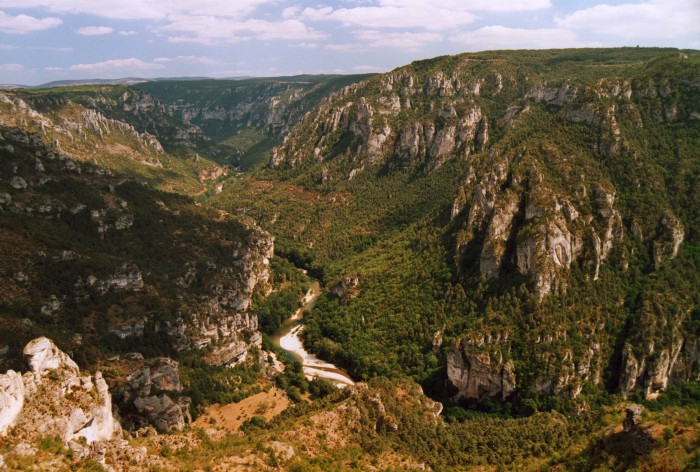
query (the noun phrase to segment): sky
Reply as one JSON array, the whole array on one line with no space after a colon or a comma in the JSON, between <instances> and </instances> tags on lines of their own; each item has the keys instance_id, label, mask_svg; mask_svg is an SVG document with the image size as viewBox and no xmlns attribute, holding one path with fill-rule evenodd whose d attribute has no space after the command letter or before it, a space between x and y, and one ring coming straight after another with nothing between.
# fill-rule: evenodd
<instances>
[{"instance_id":1,"label":"sky","mask_svg":"<svg viewBox=\"0 0 700 472\"><path fill-rule=\"evenodd\" d=\"M278 76L303 74L345 74L387 71L412 61L441 55L497 49L532 49L578 47L659 46L700 49L700 0L609 0L605 2L578 0L243 0L0 0L0 84L36 85L56 80L134 77L202 77Z\"/></svg>"}]
</instances>

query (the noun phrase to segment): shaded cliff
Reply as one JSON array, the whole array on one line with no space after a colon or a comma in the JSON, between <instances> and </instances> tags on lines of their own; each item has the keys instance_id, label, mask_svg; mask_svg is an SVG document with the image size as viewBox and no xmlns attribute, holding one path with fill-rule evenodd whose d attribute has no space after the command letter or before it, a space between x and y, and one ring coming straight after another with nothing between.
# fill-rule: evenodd
<instances>
[{"instance_id":1,"label":"shaded cliff","mask_svg":"<svg viewBox=\"0 0 700 472\"><path fill-rule=\"evenodd\" d=\"M118 383L145 366L119 356L139 359L168 356L202 360L193 368L197 373L213 366L232 366L245 363L251 350L257 363L262 341L256 314L252 310L253 298L263 299L272 289L270 262L274 252L274 239L247 217L234 215L193 202L188 198L151 190L148 185L90 163L76 161L43 143L41 136L18 128L1 126L0 131L0 251L3 260L0 269L0 348L0 364L17 368L21 363L16 354L28 340L40 335L51 335L84 367L110 360L109 383ZM196 388L191 382L173 400ZM180 417L189 416L189 403L180 409ZM142 409L164 408L144 404ZM143 401L153 401L149 392ZM197 402L207 401L200 395Z\"/></svg>"}]
</instances>

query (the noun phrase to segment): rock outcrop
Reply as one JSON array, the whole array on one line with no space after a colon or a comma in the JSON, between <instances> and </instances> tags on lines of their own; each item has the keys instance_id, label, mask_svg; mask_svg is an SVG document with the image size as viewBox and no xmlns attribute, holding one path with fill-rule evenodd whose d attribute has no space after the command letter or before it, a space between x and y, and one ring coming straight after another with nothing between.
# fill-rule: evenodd
<instances>
[{"instance_id":1,"label":"rock outcrop","mask_svg":"<svg viewBox=\"0 0 700 472\"><path fill-rule=\"evenodd\" d=\"M637 355L629 344L624 347L622 355L622 370L620 378L620 391L624 397L635 391L641 392L645 399L651 400L657 398L660 393L666 390L677 367L677 362L684 346L682 338L677 333L670 346L655 346L653 341L644 345L642 353Z\"/></svg>"},{"instance_id":2,"label":"rock outcrop","mask_svg":"<svg viewBox=\"0 0 700 472\"><path fill-rule=\"evenodd\" d=\"M189 410L191 402L190 397L182 396L183 387L179 373L179 363L169 358L158 358L148 362L143 368L133 371L126 377L124 385L115 388L115 399L119 401L122 417L126 426L131 430L136 430L148 424L152 424L161 432L181 431L192 419Z\"/></svg>"},{"instance_id":3,"label":"rock outcrop","mask_svg":"<svg viewBox=\"0 0 700 472\"><path fill-rule=\"evenodd\" d=\"M653 241L653 256L656 270L660 269L663 261L675 258L684 239L684 228L680 220L673 215L669 210L662 215L660 222L659 237Z\"/></svg>"},{"instance_id":4,"label":"rock outcrop","mask_svg":"<svg viewBox=\"0 0 700 472\"><path fill-rule=\"evenodd\" d=\"M341 154L352 156L353 168L346 177L351 179L368 166L386 165L390 168L420 168L427 173L437 170L450 160L459 157L465 158L485 146L489 138L488 118L483 110L470 96L475 95L474 90L462 82L457 76L449 77L442 74L427 77L422 85L417 83L417 76L409 70L395 72L382 78L346 87L330 97L305 117L302 127L312 129L313 138L290 135L281 146L275 149L270 163L272 167L296 166L308 155L316 162ZM420 110L423 105L437 112L438 120L421 119ZM372 92L363 93L376 86L378 81L382 94L374 99Z\"/></svg>"},{"instance_id":5,"label":"rock outcrop","mask_svg":"<svg viewBox=\"0 0 700 472\"><path fill-rule=\"evenodd\" d=\"M623 421L623 429L625 433L632 433L636 431L641 423L642 419L643 406L636 404L632 404L625 408L625 418Z\"/></svg>"},{"instance_id":6,"label":"rock outcrop","mask_svg":"<svg viewBox=\"0 0 700 472\"><path fill-rule=\"evenodd\" d=\"M533 156L514 155L510 153L493 151L484 161L481 167L474 166L470 168L453 204L452 211L453 220L464 214L457 236L457 267L460 271L478 264L480 274L490 277L498 277L504 264L529 278L533 289L541 298L557 289L565 290L568 271L577 260L590 270L590 277L596 280L602 264L616 247L620 247L625 239L621 215L615 207L616 192L609 185L596 184L591 192L586 189L587 182L577 183L582 192L572 195L557 190L548 181L548 177L533 160ZM479 261L466 259L466 255L474 244L481 244ZM552 147L544 151L549 155L558 156L559 150Z\"/></svg>"},{"instance_id":7,"label":"rock outcrop","mask_svg":"<svg viewBox=\"0 0 700 472\"><path fill-rule=\"evenodd\" d=\"M477 353L473 347L467 341L463 341L458 348L448 351L447 356L447 377L451 385L458 390L453 399L457 400L461 398L481 399L485 397L494 397L500 400L506 400L516 389L516 377L513 362L509 360L505 362L495 360L486 352Z\"/></svg>"},{"instance_id":8,"label":"rock outcrop","mask_svg":"<svg viewBox=\"0 0 700 472\"><path fill-rule=\"evenodd\" d=\"M117 436L121 430L120 425L113 416L111 398L107 385L99 371L93 375L82 375L77 365L48 338L38 338L25 346L24 353L31 370L23 376L12 371L0 377L0 434L27 438L34 441L41 437L59 436L65 443L82 438L88 443L107 441Z\"/></svg>"},{"instance_id":9,"label":"rock outcrop","mask_svg":"<svg viewBox=\"0 0 700 472\"><path fill-rule=\"evenodd\" d=\"M9 428L14 425L22 409L25 399L25 392L23 380L21 374L11 370L4 374L0 375L0 435L6 435Z\"/></svg>"},{"instance_id":10,"label":"rock outcrop","mask_svg":"<svg viewBox=\"0 0 700 472\"><path fill-rule=\"evenodd\" d=\"M332 287L330 291L346 303L350 300L356 298L360 293L360 279L356 276L346 276L339 282Z\"/></svg>"},{"instance_id":11,"label":"rock outcrop","mask_svg":"<svg viewBox=\"0 0 700 472\"><path fill-rule=\"evenodd\" d=\"M164 432L181 431L191 419L188 412L189 402L187 401L181 404L174 401L167 395L163 394L160 396L140 397L135 399L133 403L138 412L143 415L156 427L159 432ZM184 409L187 413L183 412Z\"/></svg>"},{"instance_id":12,"label":"rock outcrop","mask_svg":"<svg viewBox=\"0 0 700 472\"><path fill-rule=\"evenodd\" d=\"M23 352L26 360L32 371L40 375L50 370L55 370L61 368L75 372L79 371L77 364L64 353L48 338L43 337L34 340L27 344Z\"/></svg>"},{"instance_id":13,"label":"rock outcrop","mask_svg":"<svg viewBox=\"0 0 700 472\"><path fill-rule=\"evenodd\" d=\"M158 139L148 132L139 132L131 125L122 121L109 118L96 109L84 107L64 97L25 97L28 101L7 91L0 95L0 102L7 104L10 108L4 111L1 118L4 125L19 125L40 133L49 142L53 142L55 148L60 149L62 153L75 157L86 157L86 151L99 151L109 154L123 156L149 166L162 167L160 159L164 151ZM37 110L54 109L52 113Z\"/></svg>"}]
</instances>

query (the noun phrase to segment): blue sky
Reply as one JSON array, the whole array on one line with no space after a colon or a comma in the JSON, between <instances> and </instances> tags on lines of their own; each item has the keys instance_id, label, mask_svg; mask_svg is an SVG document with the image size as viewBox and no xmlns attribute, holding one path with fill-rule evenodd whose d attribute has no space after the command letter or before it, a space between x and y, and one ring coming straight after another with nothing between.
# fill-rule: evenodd
<instances>
[{"instance_id":1,"label":"blue sky","mask_svg":"<svg viewBox=\"0 0 700 472\"><path fill-rule=\"evenodd\" d=\"M665 46L700 49L700 0L559 1L555 0L314 0L0 0L0 83L34 85L55 80L86 78L204 76L216 77L293 75L303 73L357 73L385 71L418 59L470 51L505 49L617 46Z\"/></svg>"}]
</instances>

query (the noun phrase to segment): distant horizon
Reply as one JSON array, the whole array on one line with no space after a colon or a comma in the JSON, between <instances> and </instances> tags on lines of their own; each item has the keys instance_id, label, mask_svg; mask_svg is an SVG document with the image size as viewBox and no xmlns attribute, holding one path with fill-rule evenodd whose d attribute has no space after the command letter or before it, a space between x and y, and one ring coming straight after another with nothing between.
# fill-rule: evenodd
<instances>
[{"instance_id":1,"label":"distant horizon","mask_svg":"<svg viewBox=\"0 0 700 472\"><path fill-rule=\"evenodd\" d=\"M202 76L221 78L236 76L264 77L309 74L351 74L387 71L421 58L491 50L642 46L700 49L700 2L693 0L513 0L508 2L443 0L429 3L417 0L215 0L193 3L180 0L113 0L108 3L83 0L0 0L0 83L33 86L55 81L97 77L112 79L133 75L144 78Z\"/></svg>"},{"instance_id":2,"label":"distant horizon","mask_svg":"<svg viewBox=\"0 0 700 472\"><path fill-rule=\"evenodd\" d=\"M208 80L242 80L257 79L290 78L309 75L308 76L368 75L385 73L417 61L426 60L439 56L418 58L388 70L368 73L357 72L344 74L336 73L311 73L303 72L286 75L260 75L230 76L222 77L195 75L189 76L157 76L153 77L127 76L114 78L96 77L79 77L71 79L60 79L47 82L33 84L27 83L8 83L0 82L0 89L19 88L45 88L66 86L111 84L119 84L138 83L154 81L185 81ZM690 48L679 48L663 46L630 46L593 47L571 48L522 49L497 49L456 53L451 55L488 53L488 52L519 51L575 50L606 49L635 49L639 48L648 49L665 49L681 51L693 51L700 52L700 49Z\"/></svg>"}]
</instances>

